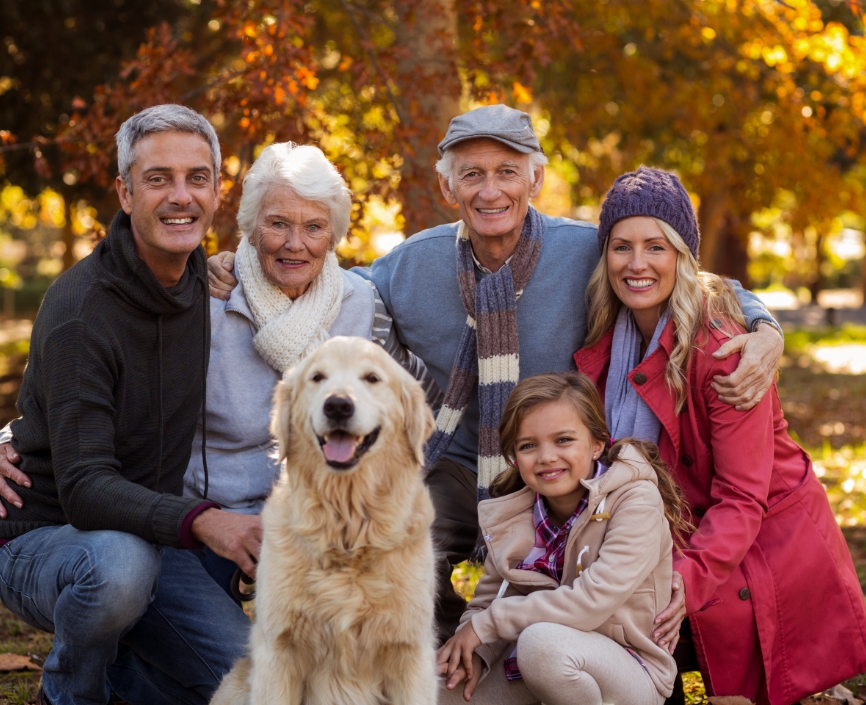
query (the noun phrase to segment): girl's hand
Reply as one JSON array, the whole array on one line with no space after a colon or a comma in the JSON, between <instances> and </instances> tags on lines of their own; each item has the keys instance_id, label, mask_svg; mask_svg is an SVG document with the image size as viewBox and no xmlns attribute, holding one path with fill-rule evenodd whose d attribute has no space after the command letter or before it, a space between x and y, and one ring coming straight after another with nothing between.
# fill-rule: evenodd
<instances>
[{"instance_id":1,"label":"girl's hand","mask_svg":"<svg viewBox=\"0 0 866 705\"><path fill-rule=\"evenodd\" d=\"M673 654L679 638L680 626L686 615L685 598L685 587L682 576L674 570L672 584L672 595L670 604L655 618L654 622L657 626L653 632L652 636L659 646L667 646L669 653Z\"/></svg>"},{"instance_id":2,"label":"girl's hand","mask_svg":"<svg viewBox=\"0 0 866 705\"><path fill-rule=\"evenodd\" d=\"M473 654L472 664L473 668L473 673L472 678L466 679L466 672L461 664L446 682L446 688L451 690L465 680L467 680L463 690L463 696L465 701L469 702L480 679L483 670L481 657L476 654Z\"/></svg>"},{"instance_id":3,"label":"girl's hand","mask_svg":"<svg viewBox=\"0 0 866 705\"><path fill-rule=\"evenodd\" d=\"M474 651L481 643L470 622L446 642L440 649L437 655L438 670L440 675L446 675L448 682L461 666L465 677L472 681L474 673L473 669ZM462 678L454 683L460 682Z\"/></svg>"}]
</instances>

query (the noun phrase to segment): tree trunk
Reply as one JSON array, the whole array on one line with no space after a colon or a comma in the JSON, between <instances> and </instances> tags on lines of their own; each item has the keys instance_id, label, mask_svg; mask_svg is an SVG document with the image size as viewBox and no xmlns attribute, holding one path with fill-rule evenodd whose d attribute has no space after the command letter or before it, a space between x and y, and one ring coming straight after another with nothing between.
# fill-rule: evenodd
<instances>
[{"instance_id":1,"label":"tree trunk","mask_svg":"<svg viewBox=\"0 0 866 705\"><path fill-rule=\"evenodd\" d=\"M734 215L729 212L724 220L724 229L721 237L717 243L716 256L717 268L709 271L737 280L747 289L752 285L748 271L748 252L747 248L748 222Z\"/></svg>"},{"instance_id":2,"label":"tree trunk","mask_svg":"<svg viewBox=\"0 0 866 705\"><path fill-rule=\"evenodd\" d=\"M824 236L819 234L816 238L815 247L815 255L814 268L809 277L809 288L811 296L811 300L813 304L818 304L818 295L824 288L823 264L825 260L824 245Z\"/></svg>"},{"instance_id":3,"label":"tree trunk","mask_svg":"<svg viewBox=\"0 0 866 705\"><path fill-rule=\"evenodd\" d=\"M65 204L66 212L65 219L65 223L62 230L62 241L65 247L62 258L63 271L70 269L76 262L74 248L76 237L73 228L74 215L75 211L72 198L65 198Z\"/></svg>"},{"instance_id":4,"label":"tree trunk","mask_svg":"<svg viewBox=\"0 0 866 705\"><path fill-rule=\"evenodd\" d=\"M397 3L398 12L397 43L409 53L398 69L400 120L399 130L403 138L404 150L400 192L407 236L426 228L459 218L442 199L433 164L439 159L437 147L445 133L451 118L458 114L461 89L457 65L457 14L453 0L428 0Z\"/></svg>"},{"instance_id":5,"label":"tree trunk","mask_svg":"<svg viewBox=\"0 0 866 705\"><path fill-rule=\"evenodd\" d=\"M718 255L720 248L720 243L724 241L725 220L727 213L727 189L721 189L708 194L701 194L700 205L697 215L701 234L701 241L699 253L701 269L711 272L717 272L719 266Z\"/></svg>"}]
</instances>

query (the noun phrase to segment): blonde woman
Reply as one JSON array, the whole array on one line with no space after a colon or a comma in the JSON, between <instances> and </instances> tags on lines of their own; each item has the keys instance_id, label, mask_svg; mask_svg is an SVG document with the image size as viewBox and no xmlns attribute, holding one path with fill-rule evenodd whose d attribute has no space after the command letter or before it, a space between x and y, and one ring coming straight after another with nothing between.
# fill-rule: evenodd
<instances>
[{"instance_id":1,"label":"blonde woman","mask_svg":"<svg viewBox=\"0 0 866 705\"><path fill-rule=\"evenodd\" d=\"M741 695L762 703L786 705L866 670L866 614L863 597L848 550L807 454L789 437L775 385L754 408L742 412L719 400L711 385L715 376L729 374L738 364L738 355L720 361L712 355L728 339L744 330L740 305L725 279L698 270L699 231L691 201L676 175L643 167L616 180L603 205L598 235L601 258L587 292L591 325L586 346L575 354L576 366L596 382L605 400L605 413L614 438L635 437L655 443L686 497L695 529L682 553L674 552L673 568L683 576L690 638L681 640L677 659L696 659L711 695Z\"/></svg>"}]
</instances>

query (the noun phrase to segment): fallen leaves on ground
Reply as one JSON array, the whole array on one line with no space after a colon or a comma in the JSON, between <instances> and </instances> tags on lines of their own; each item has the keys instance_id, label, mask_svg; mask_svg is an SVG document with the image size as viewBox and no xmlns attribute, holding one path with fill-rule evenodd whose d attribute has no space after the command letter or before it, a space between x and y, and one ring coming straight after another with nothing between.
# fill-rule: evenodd
<instances>
[{"instance_id":1,"label":"fallen leaves on ground","mask_svg":"<svg viewBox=\"0 0 866 705\"><path fill-rule=\"evenodd\" d=\"M821 694L809 697L800 701L800 705L863 705L864 701L856 697L851 690L841 685L837 685Z\"/></svg>"},{"instance_id":2,"label":"fallen leaves on ground","mask_svg":"<svg viewBox=\"0 0 866 705\"><path fill-rule=\"evenodd\" d=\"M41 670L41 666L35 663L27 656L11 653L4 653L0 655L0 672L6 672L26 670Z\"/></svg>"}]
</instances>

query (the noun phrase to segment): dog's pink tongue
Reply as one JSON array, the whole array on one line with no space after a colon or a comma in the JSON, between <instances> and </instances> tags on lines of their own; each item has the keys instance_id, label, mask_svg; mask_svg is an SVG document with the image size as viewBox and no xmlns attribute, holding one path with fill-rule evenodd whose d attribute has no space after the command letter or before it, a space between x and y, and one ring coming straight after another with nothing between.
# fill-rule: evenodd
<instances>
[{"instance_id":1,"label":"dog's pink tongue","mask_svg":"<svg viewBox=\"0 0 866 705\"><path fill-rule=\"evenodd\" d=\"M323 452L327 460L332 462L343 463L349 462L354 455L357 445L358 437L343 433L337 432L329 435L323 447Z\"/></svg>"}]
</instances>

